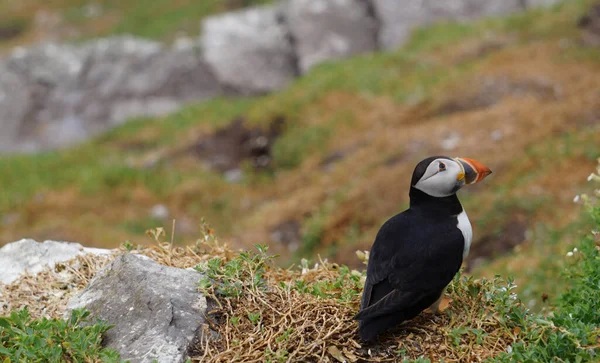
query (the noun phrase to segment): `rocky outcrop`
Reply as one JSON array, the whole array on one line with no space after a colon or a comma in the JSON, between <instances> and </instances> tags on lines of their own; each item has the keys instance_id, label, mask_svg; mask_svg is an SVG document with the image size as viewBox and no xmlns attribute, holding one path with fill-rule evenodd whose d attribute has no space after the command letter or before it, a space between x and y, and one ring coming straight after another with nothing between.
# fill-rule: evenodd
<instances>
[{"instance_id":1,"label":"rocky outcrop","mask_svg":"<svg viewBox=\"0 0 600 363\"><path fill-rule=\"evenodd\" d=\"M0 82L0 86L15 87L19 92L0 101L0 109L3 114L2 123L9 126L7 132L3 133L2 140L13 140L13 142L0 144L0 150L34 151L71 145L134 117L165 115L176 110L183 104L216 96L221 93L220 84L202 58L196 46L183 49L164 48L161 43L129 37L116 37L93 41L81 47L67 45L47 44L29 49L17 49L6 61ZM10 89L2 87L6 93Z\"/></svg>"},{"instance_id":2,"label":"rocky outcrop","mask_svg":"<svg viewBox=\"0 0 600 363\"><path fill-rule=\"evenodd\" d=\"M158 361L160 363L183 362L191 345L200 336L207 306L206 298L197 291L196 285L201 276L198 272L163 266L144 256L131 254L126 254L118 257L96 275L87 287L69 302L68 309L84 308L89 311L94 318L98 318L115 326L104 334L103 344L118 351L123 359L133 363Z\"/></svg>"},{"instance_id":3,"label":"rocky outcrop","mask_svg":"<svg viewBox=\"0 0 600 363\"><path fill-rule=\"evenodd\" d=\"M41 271L47 267L53 268L56 263L67 261L79 255L87 254L106 255L110 254L111 250L83 247L81 244L65 242L47 241L40 243L30 239L21 239L23 240L7 244L0 249L0 283L9 284L16 280L25 273L35 274Z\"/></svg>"},{"instance_id":4,"label":"rocky outcrop","mask_svg":"<svg viewBox=\"0 0 600 363\"><path fill-rule=\"evenodd\" d=\"M379 46L384 49L394 49L404 44L409 38L413 29L417 27L430 24L444 20L465 21L487 16L497 16L523 10L522 0L453 0L449 1L427 0L408 0L404 1L392 0L371 0L377 17L381 23L379 34Z\"/></svg>"},{"instance_id":5,"label":"rocky outcrop","mask_svg":"<svg viewBox=\"0 0 600 363\"><path fill-rule=\"evenodd\" d=\"M202 35L197 39L189 38L171 47L153 41L124 36L92 41L82 46L47 44L27 49L17 48L8 58L0 62L0 152L28 152L70 146L132 118L163 115L172 112L185 104L223 95L255 95L279 90L317 64L379 49L394 49L405 43L416 27L444 20L467 21L481 17L503 15L521 10L526 7L554 5L560 0L282 0L274 5L255 7L206 18L202 23Z\"/></svg>"},{"instance_id":6,"label":"rocky outcrop","mask_svg":"<svg viewBox=\"0 0 600 363\"><path fill-rule=\"evenodd\" d=\"M2 129L0 133L0 152L17 149L18 145L17 137L25 116L31 108L31 101L28 88L25 82L16 75L8 71L4 64L0 64L0 125Z\"/></svg>"},{"instance_id":7,"label":"rocky outcrop","mask_svg":"<svg viewBox=\"0 0 600 363\"><path fill-rule=\"evenodd\" d=\"M315 65L325 61L343 58L362 53L373 51L377 49L377 37L378 23L371 13L370 4L363 0L287 0L286 5L286 20L295 43L299 66L303 74Z\"/></svg>"},{"instance_id":8,"label":"rocky outcrop","mask_svg":"<svg viewBox=\"0 0 600 363\"><path fill-rule=\"evenodd\" d=\"M207 18L203 21L201 43L207 61L214 70L221 82L235 92L245 94L260 94L280 89L289 83L296 75L294 52L291 43L288 32L282 21L282 14L279 7L265 6L247 9Z\"/></svg>"}]
</instances>

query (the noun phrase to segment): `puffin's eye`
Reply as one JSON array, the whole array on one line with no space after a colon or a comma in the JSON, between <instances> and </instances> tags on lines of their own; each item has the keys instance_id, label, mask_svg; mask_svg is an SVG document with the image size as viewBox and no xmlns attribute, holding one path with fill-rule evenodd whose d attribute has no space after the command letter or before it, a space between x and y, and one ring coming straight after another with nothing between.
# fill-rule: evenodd
<instances>
[{"instance_id":1,"label":"puffin's eye","mask_svg":"<svg viewBox=\"0 0 600 363\"><path fill-rule=\"evenodd\" d=\"M439 171L445 171L446 169L446 165L442 162L440 162L439 165Z\"/></svg>"}]
</instances>

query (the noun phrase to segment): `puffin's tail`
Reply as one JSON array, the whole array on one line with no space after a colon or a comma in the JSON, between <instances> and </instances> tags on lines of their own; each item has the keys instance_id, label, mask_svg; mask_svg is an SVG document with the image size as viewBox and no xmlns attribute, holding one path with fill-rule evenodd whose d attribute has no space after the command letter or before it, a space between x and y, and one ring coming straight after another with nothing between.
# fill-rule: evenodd
<instances>
[{"instance_id":1,"label":"puffin's tail","mask_svg":"<svg viewBox=\"0 0 600 363\"><path fill-rule=\"evenodd\" d=\"M359 320L359 335L361 339L367 342L373 341L378 335L395 326L406 320L404 314L396 314L394 315L385 315L367 319L363 320Z\"/></svg>"}]
</instances>

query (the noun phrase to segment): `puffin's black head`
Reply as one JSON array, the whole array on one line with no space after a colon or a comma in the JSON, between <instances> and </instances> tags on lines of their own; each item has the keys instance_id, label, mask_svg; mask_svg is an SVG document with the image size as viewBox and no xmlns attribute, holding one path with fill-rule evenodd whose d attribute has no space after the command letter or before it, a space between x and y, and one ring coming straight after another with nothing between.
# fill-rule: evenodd
<instances>
[{"instance_id":1,"label":"puffin's black head","mask_svg":"<svg viewBox=\"0 0 600 363\"><path fill-rule=\"evenodd\" d=\"M464 158L452 158L444 156L433 156L423 160L416 166L412 177L411 186L429 195L436 197L445 197L456 193L462 186L479 182L492 172L491 170L479 162L472 159Z\"/></svg>"}]
</instances>

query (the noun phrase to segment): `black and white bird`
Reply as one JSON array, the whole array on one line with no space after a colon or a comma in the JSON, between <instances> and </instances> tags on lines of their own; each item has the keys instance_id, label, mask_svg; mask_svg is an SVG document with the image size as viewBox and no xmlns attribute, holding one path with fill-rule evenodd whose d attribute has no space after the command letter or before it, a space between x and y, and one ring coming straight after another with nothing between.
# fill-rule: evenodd
<instances>
[{"instance_id":1,"label":"black and white bird","mask_svg":"<svg viewBox=\"0 0 600 363\"><path fill-rule=\"evenodd\" d=\"M459 270L469 251L472 238L472 227L456 193L462 186L477 183L490 174L491 170L479 162L468 158L454 158L443 156L434 156L423 160L417 165L413 173L410 190L410 207L405 211L392 217L383 224L378 233L370 252L360 312L354 318L359 321L359 336L366 341L371 341L381 333L405 321L413 318L427 308L437 312L445 289Z\"/></svg>"}]
</instances>

